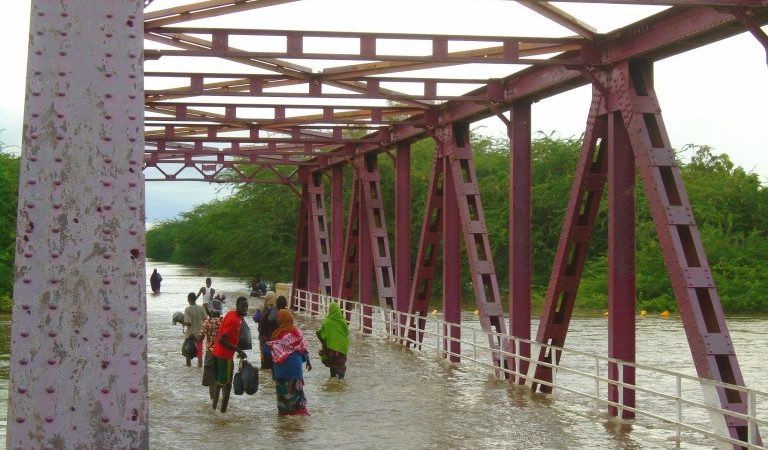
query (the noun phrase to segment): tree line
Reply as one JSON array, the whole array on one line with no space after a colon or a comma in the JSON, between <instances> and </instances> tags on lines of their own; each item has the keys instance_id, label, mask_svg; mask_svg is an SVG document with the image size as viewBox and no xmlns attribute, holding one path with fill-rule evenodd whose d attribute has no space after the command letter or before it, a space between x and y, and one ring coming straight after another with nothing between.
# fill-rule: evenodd
<instances>
[{"instance_id":1,"label":"tree line","mask_svg":"<svg viewBox=\"0 0 768 450\"><path fill-rule=\"evenodd\" d=\"M266 184L239 184L231 197L201 205L175 219L161 223L147 232L147 256L152 259L202 267L246 279L258 274L273 282L292 280L299 200L286 186ZM729 312L768 313L768 238L768 188L762 185L758 175L738 167L724 154L716 155L707 146L687 146L678 153L681 170L723 306ZM563 138L540 134L532 144L533 195L532 212L534 303L541 304L547 286L581 142L576 138ZM479 186L498 279L505 299L508 280L508 188L509 150L507 141L474 133L472 142ZM654 311L677 309L643 188L637 183L637 285L638 307ZM19 158L0 151L0 311L10 311L15 253ZM607 302L607 227L606 202L604 198L594 232L577 299L577 308L604 309ZM413 143L411 159L412 202L411 247L415 259L435 144L430 139ZM391 158L381 155L379 161L390 238L394 236L394 166ZM468 265L464 256L462 275L463 296L473 304ZM345 168L345 214L347 209L352 177L351 169ZM434 295L439 296L441 283L439 270Z\"/></svg>"},{"instance_id":2,"label":"tree line","mask_svg":"<svg viewBox=\"0 0 768 450\"><path fill-rule=\"evenodd\" d=\"M153 259L200 266L246 278L259 274L270 280L289 281L292 277L299 199L285 186L258 184L240 184L232 197L201 205L173 220L161 223L147 232L147 255ZM768 312L768 265L768 190L761 183L758 175L736 166L726 154L715 155L709 147L690 145L678 153L681 170L724 308L730 312ZM581 143L580 139L539 134L532 146L533 295L535 304L541 304L547 286ZM505 299L508 285L508 195L509 149L507 140L474 134L472 143L479 186L498 279ZM638 179L637 200L637 307L655 311L677 310L648 204ZM602 310L607 304L607 201L603 198L578 295L577 307ZM413 143L411 161L412 203L412 254L415 259L434 149L431 139ZM379 163L390 237L394 236L394 167L391 158L380 156ZM462 276L463 296L472 303L468 264L464 255ZM349 197L352 175L348 167L345 171L345 199ZM438 271L435 294L440 295L441 279Z\"/></svg>"}]
</instances>

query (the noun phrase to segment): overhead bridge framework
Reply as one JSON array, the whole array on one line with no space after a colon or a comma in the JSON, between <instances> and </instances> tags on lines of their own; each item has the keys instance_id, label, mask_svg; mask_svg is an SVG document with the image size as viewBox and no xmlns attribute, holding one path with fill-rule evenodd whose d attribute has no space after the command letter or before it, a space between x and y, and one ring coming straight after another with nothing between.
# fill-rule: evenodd
<instances>
[{"instance_id":1,"label":"overhead bridge framework","mask_svg":"<svg viewBox=\"0 0 768 450\"><path fill-rule=\"evenodd\" d=\"M531 299L531 103L590 83L592 98L579 160L535 342L564 345L600 201L607 195L609 240L609 356L627 362L635 361L635 172L645 188L698 376L737 385L744 383L700 236L667 133L653 82L653 62L747 31L768 51L767 0L567 1L558 6L545 1L519 0L513 3L561 31L544 36L389 33L367 30L341 32L207 27L197 25L230 14L304 7L296 0L211 0L162 10L162 2L127 0L109 2L33 0L19 203L8 421L8 448L147 448L149 443L145 287L144 180L188 180L285 184L299 202L294 287L372 304L375 299L385 312L412 312L418 342L438 269L442 270L445 321L460 323L460 251L466 251L481 324L485 330L530 339ZM509 274L496 274L469 138L470 123L495 116L507 126L510 141ZM433 138L436 147L426 200L416 257L411 256L411 142ZM572 2L669 6L626 26L603 34L565 9ZM532 357L532 364L495 357L494 364L523 374L510 381L547 393L548 387L527 381L551 379L550 366L560 355L523 346L515 351ZM382 184L377 159L382 153L393 159L396 173L394 216L384 209ZM747 398L734 390L718 386L705 392L708 402L745 414ZM734 439L760 441L741 419L712 414L713 426ZM608 413L631 419L634 393L611 388L609 398L623 406ZM343 205L344 166L353 172L351 203ZM610 379L634 383L632 367L609 370ZM497 276L509 277L508 323ZM512 343L491 335L491 348L512 350ZM455 362L459 341L445 341ZM446 325L445 336L458 337L459 327ZM405 323L393 323L391 333L403 333ZM174 61L195 60L194 71ZM394 221L395 238L388 236L387 220ZM226 62L227 71L210 70Z\"/></svg>"}]
</instances>

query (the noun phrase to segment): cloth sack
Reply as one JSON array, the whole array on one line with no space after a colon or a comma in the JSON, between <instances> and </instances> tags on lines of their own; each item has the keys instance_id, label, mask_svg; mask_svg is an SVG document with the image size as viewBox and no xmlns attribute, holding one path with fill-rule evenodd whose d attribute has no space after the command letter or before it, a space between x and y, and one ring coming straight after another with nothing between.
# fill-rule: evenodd
<instances>
[{"instance_id":1,"label":"cloth sack","mask_svg":"<svg viewBox=\"0 0 768 450\"><path fill-rule=\"evenodd\" d=\"M248 350L252 349L252 342L251 333L250 329L245 320L241 320L241 324L240 333L237 345L238 348L242 350Z\"/></svg>"},{"instance_id":2,"label":"cloth sack","mask_svg":"<svg viewBox=\"0 0 768 450\"><path fill-rule=\"evenodd\" d=\"M182 347L182 355L187 358L193 358L197 356L197 342L194 336L190 336L184 340Z\"/></svg>"}]
</instances>

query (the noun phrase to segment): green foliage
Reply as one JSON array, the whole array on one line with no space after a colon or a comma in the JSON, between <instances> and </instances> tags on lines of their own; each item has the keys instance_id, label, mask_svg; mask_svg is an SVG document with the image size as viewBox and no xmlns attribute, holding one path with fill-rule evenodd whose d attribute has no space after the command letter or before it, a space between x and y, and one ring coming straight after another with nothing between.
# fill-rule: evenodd
<instances>
[{"instance_id":1,"label":"green foliage","mask_svg":"<svg viewBox=\"0 0 768 450\"><path fill-rule=\"evenodd\" d=\"M8 295L2 294L4 295L0 295L0 314L8 314L12 312L13 301L11 297Z\"/></svg>"},{"instance_id":2,"label":"green foliage","mask_svg":"<svg viewBox=\"0 0 768 450\"><path fill-rule=\"evenodd\" d=\"M2 152L6 147L0 142L0 313L6 307L10 313L10 299L6 300L2 298L11 296L13 287L16 228L16 221L19 175L19 158Z\"/></svg>"},{"instance_id":3,"label":"green foliage","mask_svg":"<svg viewBox=\"0 0 768 450\"><path fill-rule=\"evenodd\" d=\"M205 266L243 277L261 275L270 280L288 280L292 277L299 199L285 186L266 184L244 184L233 197L197 207L176 220L161 224L147 233L148 256L155 259ZM736 312L768 312L768 298L760 294L768 291L768 190L762 186L757 175L734 165L726 155L713 155L710 148L688 146L681 153L691 154L689 163L679 162L724 309ZM545 295L580 148L580 139L539 134L532 144L533 186L532 205L533 295L537 305ZM509 150L507 141L475 134L472 145L485 219L492 246L491 250L500 287L504 292L508 282L508 242ZM642 185L638 178L637 201L637 308L657 311L677 309L657 235ZM605 309L607 301L607 222L604 195L580 286L577 302L578 308ZM415 261L435 147L430 139L413 143L411 154L412 213L412 254ZM380 156L379 163L390 239L394 237L394 199L396 182L392 157ZM467 261L464 255L462 278L465 295L472 296ZM345 172L345 215L347 209L352 176L348 168ZM438 268L434 294L439 295L442 282Z\"/></svg>"}]
</instances>

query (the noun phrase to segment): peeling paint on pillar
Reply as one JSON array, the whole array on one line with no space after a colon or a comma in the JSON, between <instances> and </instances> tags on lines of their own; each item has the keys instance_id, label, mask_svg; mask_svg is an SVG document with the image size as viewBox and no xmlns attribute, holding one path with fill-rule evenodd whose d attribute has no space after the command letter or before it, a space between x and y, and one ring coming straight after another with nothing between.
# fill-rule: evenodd
<instances>
[{"instance_id":1,"label":"peeling paint on pillar","mask_svg":"<svg viewBox=\"0 0 768 450\"><path fill-rule=\"evenodd\" d=\"M109 448L148 449L144 225L143 134L142 0L127 0L111 2L32 0L24 134L20 179L7 441L8 449Z\"/></svg>"}]
</instances>

